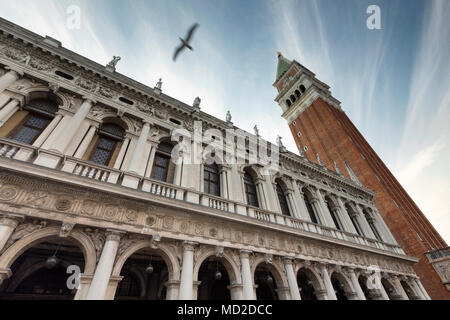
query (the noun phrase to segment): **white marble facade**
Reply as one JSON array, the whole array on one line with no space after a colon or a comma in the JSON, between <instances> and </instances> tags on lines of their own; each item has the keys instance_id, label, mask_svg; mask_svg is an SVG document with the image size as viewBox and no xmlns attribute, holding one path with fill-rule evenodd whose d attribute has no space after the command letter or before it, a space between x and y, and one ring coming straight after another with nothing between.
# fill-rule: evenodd
<instances>
[{"instance_id":1,"label":"white marble facade","mask_svg":"<svg viewBox=\"0 0 450 320\"><path fill-rule=\"evenodd\" d=\"M204 163L191 164L184 160L173 165L171 181L162 182L151 178L158 146L180 128L194 132L193 108L156 90L133 81L117 73L107 72L104 67L59 47L45 43L41 37L1 19L0 52L0 129L11 124L13 117L27 109L27 105L37 97L52 97L58 101L58 111L31 145L5 137L0 138L0 282L9 281L13 284L27 276L14 274L15 262L28 250L51 239L56 244L61 238L79 248L84 265L74 299L114 299L117 288L124 279L123 268L129 258L139 252L158 256L167 273L163 284L166 299L199 299L199 289L206 280L202 266L205 261L220 264L227 273L230 299L257 299L263 289L256 275L267 274L272 278L277 298L299 300L307 286L300 281L306 279L316 299L430 299L412 268L417 259L406 256L393 237L372 201L373 193L354 182L289 152L280 154L280 170L272 175L264 175L259 164L226 162L219 165L220 196L206 193L204 183ZM109 122L120 125L125 131L113 164L106 166L84 159L102 125ZM194 119L202 122L203 130L214 129L220 132L234 128L230 121L223 121L197 111ZM247 171L253 176L259 206L248 205L245 193L244 176ZM361 283L373 278L382 279L382 286L371 289L361 287ZM282 188L289 214L284 214L277 193L277 183ZM248 139L257 139L251 133Z\"/></svg>"}]
</instances>

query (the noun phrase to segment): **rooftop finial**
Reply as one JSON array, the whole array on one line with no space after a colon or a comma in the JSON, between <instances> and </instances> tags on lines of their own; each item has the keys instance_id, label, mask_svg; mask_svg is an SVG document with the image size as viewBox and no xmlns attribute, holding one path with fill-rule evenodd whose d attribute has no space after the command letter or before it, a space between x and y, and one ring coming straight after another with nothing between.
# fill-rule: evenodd
<instances>
[{"instance_id":1,"label":"rooftop finial","mask_svg":"<svg viewBox=\"0 0 450 320\"><path fill-rule=\"evenodd\" d=\"M283 55L282 54L279 50L277 53L278 58L279 57Z\"/></svg>"}]
</instances>

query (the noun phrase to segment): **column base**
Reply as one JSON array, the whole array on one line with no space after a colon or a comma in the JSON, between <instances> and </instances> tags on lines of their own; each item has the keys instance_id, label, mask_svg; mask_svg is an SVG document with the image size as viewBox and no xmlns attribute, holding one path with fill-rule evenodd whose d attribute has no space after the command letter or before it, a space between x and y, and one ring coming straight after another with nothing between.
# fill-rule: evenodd
<instances>
[{"instance_id":1,"label":"column base","mask_svg":"<svg viewBox=\"0 0 450 320\"><path fill-rule=\"evenodd\" d=\"M62 155L52 154L45 152L41 151L38 156L34 162L35 165L43 166L44 167L55 169L58 165L62 159Z\"/></svg>"}]
</instances>

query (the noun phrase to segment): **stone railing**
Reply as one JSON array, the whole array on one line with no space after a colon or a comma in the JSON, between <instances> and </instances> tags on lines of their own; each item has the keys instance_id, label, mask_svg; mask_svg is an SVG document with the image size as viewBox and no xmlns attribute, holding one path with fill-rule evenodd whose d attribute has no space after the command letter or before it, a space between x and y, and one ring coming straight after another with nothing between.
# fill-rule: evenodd
<instances>
[{"instance_id":1,"label":"stone railing","mask_svg":"<svg viewBox=\"0 0 450 320\"><path fill-rule=\"evenodd\" d=\"M404 254L403 250L398 246L363 237L356 234L346 232L288 216L278 213L258 208L219 197L202 193L196 191L171 184L147 178L141 178L137 188L140 191L173 200L184 201L224 212L246 216L265 224L283 225L295 229L362 245L396 253L400 254ZM4 158L33 163L39 153L48 153L60 158L56 169L64 172L82 177L116 185L121 183L121 179L127 173L123 171L104 166L98 165L91 162L71 157L59 155L48 151L6 139L0 138L0 158Z\"/></svg>"}]
</instances>

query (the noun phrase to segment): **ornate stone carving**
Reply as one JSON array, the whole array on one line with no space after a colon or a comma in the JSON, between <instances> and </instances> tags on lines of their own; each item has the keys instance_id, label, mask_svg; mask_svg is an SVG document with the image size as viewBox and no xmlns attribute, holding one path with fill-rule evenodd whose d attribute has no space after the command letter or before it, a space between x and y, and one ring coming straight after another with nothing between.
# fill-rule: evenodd
<instances>
[{"instance_id":1,"label":"ornate stone carving","mask_svg":"<svg viewBox=\"0 0 450 320\"><path fill-rule=\"evenodd\" d=\"M265 263L268 264L272 264L273 262L273 255L271 254L265 254L264 259Z\"/></svg>"},{"instance_id":2,"label":"ornate stone carving","mask_svg":"<svg viewBox=\"0 0 450 320\"><path fill-rule=\"evenodd\" d=\"M216 246L215 249L215 256L218 257L223 257L224 251L224 247L222 246Z\"/></svg>"},{"instance_id":3,"label":"ornate stone carving","mask_svg":"<svg viewBox=\"0 0 450 320\"><path fill-rule=\"evenodd\" d=\"M10 185L4 185L0 187L0 200L7 201L8 201L12 200L16 198L18 194L18 189L16 186Z\"/></svg>"},{"instance_id":4,"label":"ornate stone carving","mask_svg":"<svg viewBox=\"0 0 450 320\"><path fill-rule=\"evenodd\" d=\"M75 225L76 224L68 223L63 223L61 227L60 233L59 236L63 238L68 237L73 229Z\"/></svg>"},{"instance_id":5,"label":"ornate stone carving","mask_svg":"<svg viewBox=\"0 0 450 320\"><path fill-rule=\"evenodd\" d=\"M103 248L103 247L106 237L104 231L101 231L97 229L85 228L85 232L91 239L94 245L96 252L96 256L98 262Z\"/></svg>"},{"instance_id":6,"label":"ornate stone carving","mask_svg":"<svg viewBox=\"0 0 450 320\"><path fill-rule=\"evenodd\" d=\"M156 249L158 246L161 240L161 236L159 235L153 235L151 239L151 248Z\"/></svg>"},{"instance_id":7,"label":"ornate stone carving","mask_svg":"<svg viewBox=\"0 0 450 320\"><path fill-rule=\"evenodd\" d=\"M3 249L2 252L4 251L17 241L23 238L28 236L34 232L43 228L47 226L47 221L33 220L31 221L22 223L18 225L13 233L8 240Z\"/></svg>"}]
</instances>

